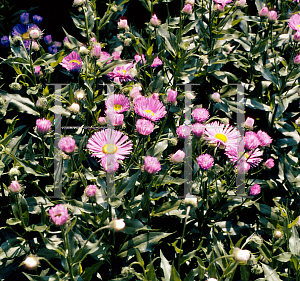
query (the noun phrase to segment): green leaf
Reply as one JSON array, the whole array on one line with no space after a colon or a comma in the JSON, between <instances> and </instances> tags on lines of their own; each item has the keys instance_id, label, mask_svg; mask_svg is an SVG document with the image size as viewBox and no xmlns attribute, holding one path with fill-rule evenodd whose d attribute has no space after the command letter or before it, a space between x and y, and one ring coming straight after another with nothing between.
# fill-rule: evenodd
<instances>
[{"instance_id":1,"label":"green leaf","mask_svg":"<svg viewBox=\"0 0 300 281\"><path fill-rule=\"evenodd\" d=\"M92 278L94 274L104 262L105 261L102 261L98 262L89 267L87 267L81 276L81 278L85 281L90 281Z\"/></svg>"},{"instance_id":2,"label":"green leaf","mask_svg":"<svg viewBox=\"0 0 300 281\"><path fill-rule=\"evenodd\" d=\"M260 70L262 75L266 80L267 80L272 82L274 85L278 87L278 82L275 76L267 69L263 67L262 66Z\"/></svg>"},{"instance_id":3,"label":"green leaf","mask_svg":"<svg viewBox=\"0 0 300 281\"><path fill-rule=\"evenodd\" d=\"M276 256L274 256L274 260L275 259L281 262L288 262L290 259L292 255L293 254L289 252L286 252L282 253Z\"/></svg>"},{"instance_id":4,"label":"green leaf","mask_svg":"<svg viewBox=\"0 0 300 281\"><path fill-rule=\"evenodd\" d=\"M36 110L35 112L35 105L29 98L25 98L21 96L18 94L9 94L7 93L4 95L7 102L17 107L20 113L21 112L22 112L37 116L39 116L39 114Z\"/></svg>"},{"instance_id":5,"label":"green leaf","mask_svg":"<svg viewBox=\"0 0 300 281\"><path fill-rule=\"evenodd\" d=\"M155 145L154 152L153 156L157 158L159 161L163 152L168 146L168 141L166 140L159 142ZM153 150L153 147L152 147L147 151L146 155L151 155Z\"/></svg>"},{"instance_id":6,"label":"green leaf","mask_svg":"<svg viewBox=\"0 0 300 281\"><path fill-rule=\"evenodd\" d=\"M21 221L17 218L10 218L6 220L6 222L8 225L12 225L21 224Z\"/></svg>"},{"instance_id":7,"label":"green leaf","mask_svg":"<svg viewBox=\"0 0 300 281\"><path fill-rule=\"evenodd\" d=\"M135 237L124 243L124 244L120 250L120 252L117 256L124 257L129 255L133 255L136 253L135 252L134 248L138 248L140 251L142 253L150 251L160 240L172 234L170 233L156 232L154 233L147 233L139 235Z\"/></svg>"},{"instance_id":8,"label":"green leaf","mask_svg":"<svg viewBox=\"0 0 300 281\"><path fill-rule=\"evenodd\" d=\"M160 266L163 270L165 279L165 281L170 281L171 271L171 266L168 261L164 256L161 250L160 251L160 255L161 261Z\"/></svg>"},{"instance_id":9,"label":"green leaf","mask_svg":"<svg viewBox=\"0 0 300 281\"><path fill-rule=\"evenodd\" d=\"M138 249L136 248L134 248L136 253L136 256L137 260L144 269L144 260L143 260L141 255Z\"/></svg>"},{"instance_id":10,"label":"green leaf","mask_svg":"<svg viewBox=\"0 0 300 281\"><path fill-rule=\"evenodd\" d=\"M153 210L151 216L161 216L166 213L168 213L173 210L177 210L179 207L181 203L181 201L179 200L172 200L174 201L169 201L164 203Z\"/></svg>"},{"instance_id":11,"label":"green leaf","mask_svg":"<svg viewBox=\"0 0 300 281\"><path fill-rule=\"evenodd\" d=\"M176 269L174 265L174 264L173 262L171 272L170 281L181 281L180 276Z\"/></svg>"},{"instance_id":12,"label":"green leaf","mask_svg":"<svg viewBox=\"0 0 300 281\"><path fill-rule=\"evenodd\" d=\"M248 265L240 265L240 269L241 277L243 281L247 281L251 279L249 279L250 275L250 269Z\"/></svg>"},{"instance_id":13,"label":"green leaf","mask_svg":"<svg viewBox=\"0 0 300 281\"><path fill-rule=\"evenodd\" d=\"M273 269L269 266L265 264L262 264L262 267L264 271L265 277L267 281L281 281L281 280L275 270Z\"/></svg>"},{"instance_id":14,"label":"green leaf","mask_svg":"<svg viewBox=\"0 0 300 281\"><path fill-rule=\"evenodd\" d=\"M137 181L140 174L141 174L141 170L137 170L139 171L137 172L129 178L126 178L125 182L122 184L117 192L119 192L115 195L118 197L122 197L126 195L135 185L136 181Z\"/></svg>"},{"instance_id":15,"label":"green leaf","mask_svg":"<svg viewBox=\"0 0 300 281\"><path fill-rule=\"evenodd\" d=\"M299 256L300 254L300 241L297 229L296 230L296 226L292 226L292 234L289 240L289 248L292 254L296 256Z\"/></svg>"}]
</instances>

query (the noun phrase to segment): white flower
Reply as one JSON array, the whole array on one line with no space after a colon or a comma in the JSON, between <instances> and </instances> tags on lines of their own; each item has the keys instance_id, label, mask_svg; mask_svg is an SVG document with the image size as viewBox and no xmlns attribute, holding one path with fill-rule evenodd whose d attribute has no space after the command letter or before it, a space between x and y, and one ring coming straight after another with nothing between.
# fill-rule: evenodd
<instances>
[{"instance_id":1,"label":"white flower","mask_svg":"<svg viewBox=\"0 0 300 281\"><path fill-rule=\"evenodd\" d=\"M68 107L69 110L75 113L79 113L80 109L80 105L77 103L72 103L71 106Z\"/></svg>"},{"instance_id":2,"label":"white flower","mask_svg":"<svg viewBox=\"0 0 300 281\"><path fill-rule=\"evenodd\" d=\"M191 100L195 98L195 95L190 92L186 92L185 95L185 97Z\"/></svg>"},{"instance_id":3,"label":"white flower","mask_svg":"<svg viewBox=\"0 0 300 281\"><path fill-rule=\"evenodd\" d=\"M124 229L126 225L125 224L124 219L114 219L110 222L109 226L110 224L110 228L114 229L116 231L120 231Z\"/></svg>"},{"instance_id":4,"label":"white flower","mask_svg":"<svg viewBox=\"0 0 300 281\"><path fill-rule=\"evenodd\" d=\"M281 238L283 234L282 230L278 229L275 229L274 233L274 237L277 238Z\"/></svg>"},{"instance_id":5,"label":"white flower","mask_svg":"<svg viewBox=\"0 0 300 281\"><path fill-rule=\"evenodd\" d=\"M248 259L249 260L251 252L248 250L242 250L238 248L235 248L233 253L234 255L235 260L242 263L247 263Z\"/></svg>"},{"instance_id":6,"label":"white flower","mask_svg":"<svg viewBox=\"0 0 300 281\"><path fill-rule=\"evenodd\" d=\"M185 204L195 206L193 207L197 207L197 197L189 193L187 193L183 201Z\"/></svg>"},{"instance_id":7,"label":"white flower","mask_svg":"<svg viewBox=\"0 0 300 281\"><path fill-rule=\"evenodd\" d=\"M32 270L38 267L39 263L38 258L33 256L29 256L24 260L24 264L27 269Z\"/></svg>"}]
</instances>

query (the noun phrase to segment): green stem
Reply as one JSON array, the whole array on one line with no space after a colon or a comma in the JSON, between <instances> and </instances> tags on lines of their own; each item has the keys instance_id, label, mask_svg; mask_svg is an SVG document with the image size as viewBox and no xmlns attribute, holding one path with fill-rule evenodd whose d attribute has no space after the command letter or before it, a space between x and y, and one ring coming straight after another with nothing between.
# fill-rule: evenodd
<instances>
[{"instance_id":1,"label":"green stem","mask_svg":"<svg viewBox=\"0 0 300 281\"><path fill-rule=\"evenodd\" d=\"M233 257L233 255L224 255L226 256L222 256L217 258L211 262L206 270L208 272L211 265L215 263L217 261L223 258Z\"/></svg>"},{"instance_id":2,"label":"green stem","mask_svg":"<svg viewBox=\"0 0 300 281\"><path fill-rule=\"evenodd\" d=\"M83 179L81 174L78 169L74 159L73 154L71 154L71 157L73 164L74 165L77 172L84 187L86 188L86 185L84 180Z\"/></svg>"},{"instance_id":3,"label":"green stem","mask_svg":"<svg viewBox=\"0 0 300 281\"><path fill-rule=\"evenodd\" d=\"M74 281L73 271L72 268L72 264L71 260L69 244L69 240L67 236L67 232L66 235L62 226L61 228L61 232L63 237L65 247L67 251L67 260L69 271L71 281Z\"/></svg>"},{"instance_id":4,"label":"green stem","mask_svg":"<svg viewBox=\"0 0 300 281\"><path fill-rule=\"evenodd\" d=\"M39 257L39 260L43 260L47 262L50 266L51 268L57 272L64 273L52 265L49 261L48 259L47 261L47 259L43 257Z\"/></svg>"},{"instance_id":5,"label":"green stem","mask_svg":"<svg viewBox=\"0 0 300 281\"><path fill-rule=\"evenodd\" d=\"M183 239L185 234L186 225L190 210L191 210L191 207L189 206L187 206L186 215L184 223L183 231L182 233L180 245L180 251L178 255L178 272L180 275L180 260L183 243Z\"/></svg>"},{"instance_id":6,"label":"green stem","mask_svg":"<svg viewBox=\"0 0 300 281\"><path fill-rule=\"evenodd\" d=\"M88 23L87 19L86 10L88 8L84 7L83 9L84 11L85 25L86 32L87 38L87 44L89 47L89 40L90 42L88 27Z\"/></svg>"}]
</instances>

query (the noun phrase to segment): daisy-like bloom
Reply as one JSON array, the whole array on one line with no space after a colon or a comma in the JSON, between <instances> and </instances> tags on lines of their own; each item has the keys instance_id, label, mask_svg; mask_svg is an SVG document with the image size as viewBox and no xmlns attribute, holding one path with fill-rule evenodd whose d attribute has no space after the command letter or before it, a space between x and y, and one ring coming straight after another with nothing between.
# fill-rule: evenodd
<instances>
[{"instance_id":1,"label":"daisy-like bloom","mask_svg":"<svg viewBox=\"0 0 300 281\"><path fill-rule=\"evenodd\" d=\"M232 0L214 0L215 3L218 4L222 5L223 9L227 3L228 4L232 2Z\"/></svg>"},{"instance_id":2,"label":"daisy-like bloom","mask_svg":"<svg viewBox=\"0 0 300 281\"><path fill-rule=\"evenodd\" d=\"M82 63L82 61L79 54L74 51L72 51L68 56L64 57L60 65L69 71L72 72L77 73L75 72L80 72Z\"/></svg>"},{"instance_id":3,"label":"daisy-like bloom","mask_svg":"<svg viewBox=\"0 0 300 281\"><path fill-rule=\"evenodd\" d=\"M259 13L260 16L263 17L267 17L269 13L269 11L267 7L263 7Z\"/></svg>"},{"instance_id":4,"label":"daisy-like bloom","mask_svg":"<svg viewBox=\"0 0 300 281\"><path fill-rule=\"evenodd\" d=\"M154 124L150 121L146 119L138 119L136 123L136 128L138 132L142 135L148 135L152 133L154 129Z\"/></svg>"},{"instance_id":5,"label":"daisy-like bloom","mask_svg":"<svg viewBox=\"0 0 300 281\"><path fill-rule=\"evenodd\" d=\"M29 33L29 29L34 28L36 28L40 30L38 26L34 24L17 24L13 27L12 32L12 36L15 37L20 36L23 40L24 46L25 44L26 49L29 49L30 45L31 38L30 37Z\"/></svg>"},{"instance_id":6,"label":"daisy-like bloom","mask_svg":"<svg viewBox=\"0 0 300 281\"><path fill-rule=\"evenodd\" d=\"M182 13L188 14L192 14L192 12L193 6L191 4L188 4L184 5L184 6L182 10Z\"/></svg>"},{"instance_id":7,"label":"daisy-like bloom","mask_svg":"<svg viewBox=\"0 0 300 281\"><path fill-rule=\"evenodd\" d=\"M254 184L250 189L250 195L255 196L253 195L257 195L261 192L261 188L260 185L256 184Z\"/></svg>"},{"instance_id":8,"label":"daisy-like bloom","mask_svg":"<svg viewBox=\"0 0 300 281\"><path fill-rule=\"evenodd\" d=\"M185 156L185 155L184 151L180 150L176 151L176 153L171 155L170 160L174 163L178 163L182 162Z\"/></svg>"},{"instance_id":9,"label":"daisy-like bloom","mask_svg":"<svg viewBox=\"0 0 300 281\"><path fill-rule=\"evenodd\" d=\"M105 103L106 104L106 108L109 109L113 108L116 113L121 113L130 110L130 102L128 98L124 95L122 94L113 94L115 95L110 95Z\"/></svg>"},{"instance_id":10,"label":"daisy-like bloom","mask_svg":"<svg viewBox=\"0 0 300 281\"><path fill-rule=\"evenodd\" d=\"M119 167L119 163L116 161L115 161L114 157L110 157L113 159L104 158L101 160L101 164L105 171L109 173L111 173L116 172Z\"/></svg>"},{"instance_id":11,"label":"daisy-like bloom","mask_svg":"<svg viewBox=\"0 0 300 281\"><path fill-rule=\"evenodd\" d=\"M257 133L258 138L260 142L260 145L264 147L265 146L267 146L271 144L273 139L269 136L266 132L259 130Z\"/></svg>"},{"instance_id":12,"label":"daisy-like bloom","mask_svg":"<svg viewBox=\"0 0 300 281\"><path fill-rule=\"evenodd\" d=\"M13 193L17 193L21 191L21 186L17 180L13 180L9 186L10 191Z\"/></svg>"},{"instance_id":13,"label":"daisy-like bloom","mask_svg":"<svg viewBox=\"0 0 300 281\"><path fill-rule=\"evenodd\" d=\"M43 134L44 133L50 132L49 131L52 125L51 121L44 118L41 119L37 119L36 122L36 124L38 132Z\"/></svg>"},{"instance_id":14,"label":"daisy-like bloom","mask_svg":"<svg viewBox=\"0 0 300 281\"><path fill-rule=\"evenodd\" d=\"M153 60L153 64L152 62L151 67L157 67L163 65L162 61L157 57Z\"/></svg>"},{"instance_id":15,"label":"daisy-like bloom","mask_svg":"<svg viewBox=\"0 0 300 281\"><path fill-rule=\"evenodd\" d=\"M61 204L59 204L54 207L53 207L49 210L49 214L53 222L57 225L61 225L65 224L68 218L68 209L64 208L65 207Z\"/></svg>"},{"instance_id":16,"label":"daisy-like bloom","mask_svg":"<svg viewBox=\"0 0 300 281\"><path fill-rule=\"evenodd\" d=\"M150 24L153 26L159 26L161 23L162 22L158 19L156 14L153 14L152 18L150 20Z\"/></svg>"},{"instance_id":17,"label":"daisy-like bloom","mask_svg":"<svg viewBox=\"0 0 300 281\"><path fill-rule=\"evenodd\" d=\"M204 122L208 120L210 115L207 109L203 108L197 108L193 110L192 115L195 120L200 123Z\"/></svg>"},{"instance_id":18,"label":"daisy-like bloom","mask_svg":"<svg viewBox=\"0 0 300 281\"><path fill-rule=\"evenodd\" d=\"M208 154L205 153L205 154L200 155L197 159L198 164L201 169L206 170L210 169L213 165L214 164L214 160L212 156Z\"/></svg>"},{"instance_id":19,"label":"daisy-like bloom","mask_svg":"<svg viewBox=\"0 0 300 281\"><path fill-rule=\"evenodd\" d=\"M69 137L64 137L59 141L58 146L63 152L68 153L72 153L75 149L75 144L76 144L74 139L73 138L68 136Z\"/></svg>"},{"instance_id":20,"label":"daisy-like bloom","mask_svg":"<svg viewBox=\"0 0 300 281\"><path fill-rule=\"evenodd\" d=\"M88 141L87 148L92 152L92 156L100 158L100 162L103 158L107 158L108 154L114 154L114 161L120 160L124 160L126 155L130 154L132 150L132 142L129 140L128 142L128 136L124 135L119 131L107 129L97 132L96 131Z\"/></svg>"},{"instance_id":21,"label":"daisy-like bloom","mask_svg":"<svg viewBox=\"0 0 300 281\"><path fill-rule=\"evenodd\" d=\"M156 173L161 170L161 165L157 159L156 157L148 156L146 157L145 158L145 169L148 173L152 174Z\"/></svg>"},{"instance_id":22,"label":"daisy-like bloom","mask_svg":"<svg viewBox=\"0 0 300 281\"><path fill-rule=\"evenodd\" d=\"M300 16L299 14L295 14L293 15L292 15L288 22L289 27L292 29L296 31L300 31Z\"/></svg>"},{"instance_id":23,"label":"daisy-like bloom","mask_svg":"<svg viewBox=\"0 0 300 281\"><path fill-rule=\"evenodd\" d=\"M193 134L197 137L201 137L203 134L205 130L205 126L203 124L199 123L194 123L192 126L192 130Z\"/></svg>"},{"instance_id":24,"label":"daisy-like bloom","mask_svg":"<svg viewBox=\"0 0 300 281\"><path fill-rule=\"evenodd\" d=\"M241 136L238 130L228 124L227 125L223 124L218 121L217 121L207 124L206 123L204 135L205 133L205 139L211 144L217 144L218 148L221 144L222 147L229 147L234 148L237 150L238 145L241 140Z\"/></svg>"},{"instance_id":25,"label":"daisy-like bloom","mask_svg":"<svg viewBox=\"0 0 300 281\"><path fill-rule=\"evenodd\" d=\"M139 115L150 120L151 121L155 122L164 117L165 117L166 113L165 107L162 102L158 100L151 97L142 97L135 102L134 111Z\"/></svg>"},{"instance_id":26,"label":"daisy-like bloom","mask_svg":"<svg viewBox=\"0 0 300 281\"><path fill-rule=\"evenodd\" d=\"M274 159L270 158L264 163L264 166L268 169L270 169L274 167L275 166Z\"/></svg>"},{"instance_id":27,"label":"daisy-like bloom","mask_svg":"<svg viewBox=\"0 0 300 281\"><path fill-rule=\"evenodd\" d=\"M225 152L225 153L232 163L235 163L240 169L245 168L245 172L247 172L251 167L255 167L256 166L263 160L261 157L263 155L262 151L257 148L248 152L244 153L245 152L241 152L238 154L237 148L230 147L226 147Z\"/></svg>"},{"instance_id":28,"label":"daisy-like bloom","mask_svg":"<svg viewBox=\"0 0 300 281\"><path fill-rule=\"evenodd\" d=\"M92 197L95 196L98 190L97 186L95 185L88 185L85 191L85 192L88 197Z\"/></svg>"},{"instance_id":29,"label":"daisy-like bloom","mask_svg":"<svg viewBox=\"0 0 300 281\"><path fill-rule=\"evenodd\" d=\"M260 142L258 138L256 133L251 131L247 132L246 131L244 139L245 141L245 148L249 150L251 150L257 148L260 144Z\"/></svg>"},{"instance_id":30,"label":"daisy-like bloom","mask_svg":"<svg viewBox=\"0 0 300 281\"><path fill-rule=\"evenodd\" d=\"M41 39L42 35L42 31L40 29L37 25L35 25L31 26L28 30L28 31L30 38L37 40L37 39Z\"/></svg>"},{"instance_id":31,"label":"daisy-like bloom","mask_svg":"<svg viewBox=\"0 0 300 281\"><path fill-rule=\"evenodd\" d=\"M114 80L116 83L121 82L126 82L134 79L132 77L130 74L130 70L133 66L133 63L130 63L123 66L119 66L115 67L113 71L107 74L110 79L114 79Z\"/></svg>"},{"instance_id":32,"label":"daisy-like bloom","mask_svg":"<svg viewBox=\"0 0 300 281\"><path fill-rule=\"evenodd\" d=\"M190 135L191 129L190 127L183 125L179 126L176 130L176 132L179 138L184 139Z\"/></svg>"}]
</instances>

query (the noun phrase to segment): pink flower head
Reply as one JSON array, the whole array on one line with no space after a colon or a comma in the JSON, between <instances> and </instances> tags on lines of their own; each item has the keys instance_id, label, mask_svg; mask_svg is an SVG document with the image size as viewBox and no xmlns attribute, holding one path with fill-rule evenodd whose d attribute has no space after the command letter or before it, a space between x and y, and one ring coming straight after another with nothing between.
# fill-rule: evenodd
<instances>
[{"instance_id":1,"label":"pink flower head","mask_svg":"<svg viewBox=\"0 0 300 281\"><path fill-rule=\"evenodd\" d=\"M112 109L106 111L107 115L107 116L114 127L115 126L122 126L124 121L124 115L122 114L115 113Z\"/></svg>"},{"instance_id":2,"label":"pink flower head","mask_svg":"<svg viewBox=\"0 0 300 281\"><path fill-rule=\"evenodd\" d=\"M228 124L227 125L223 124L218 121L216 121L205 125L205 138L209 143L213 144L217 144L217 146L230 147L237 149L238 145L239 144L241 140L241 136L238 130Z\"/></svg>"},{"instance_id":3,"label":"pink flower head","mask_svg":"<svg viewBox=\"0 0 300 281\"><path fill-rule=\"evenodd\" d=\"M176 153L172 155L171 156L170 160L174 163L178 163L182 162L185 156L185 155L184 151L180 150L179 150L177 151L176 152Z\"/></svg>"},{"instance_id":4,"label":"pink flower head","mask_svg":"<svg viewBox=\"0 0 300 281\"><path fill-rule=\"evenodd\" d=\"M134 79L132 77L130 74L130 70L133 66L133 63L130 63L122 66L119 66L115 67L113 71L107 74L110 79L114 79L115 82L119 82L118 81L122 82L126 82Z\"/></svg>"},{"instance_id":5,"label":"pink flower head","mask_svg":"<svg viewBox=\"0 0 300 281\"><path fill-rule=\"evenodd\" d=\"M68 56L64 57L60 65L66 69L71 72L80 72L82 63L82 61L79 55L79 54L74 51L72 51Z\"/></svg>"},{"instance_id":6,"label":"pink flower head","mask_svg":"<svg viewBox=\"0 0 300 281\"><path fill-rule=\"evenodd\" d=\"M120 19L120 21L118 23L118 28L121 29L129 30L129 28L128 24L127 19Z\"/></svg>"},{"instance_id":7,"label":"pink flower head","mask_svg":"<svg viewBox=\"0 0 300 281\"><path fill-rule=\"evenodd\" d=\"M255 120L253 118L247 117L246 121L245 119L244 127L249 129L252 130L253 128L254 122Z\"/></svg>"},{"instance_id":8,"label":"pink flower head","mask_svg":"<svg viewBox=\"0 0 300 281\"><path fill-rule=\"evenodd\" d=\"M183 125L179 126L176 130L176 134L177 132L178 137L184 139L189 136L191 132L191 128L187 126Z\"/></svg>"},{"instance_id":9,"label":"pink flower head","mask_svg":"<svg viewBox=\"0 0 300 281\"><path fill-rule=\"evenodd\" d=\"M220 102L221 101L220 96L221 95L217 92L215 92L211 95L211 99L215 102Z\"/></svg>"},{"instance_id":10,"label":"pink flower head","mask_svg":"<svg viewBox=\"0 0 300 281\"><path fill-rule=\"evenodd\" d=\"M273 158L269 158L264 164L267 169L270 169L274 167L275 166L274 159Z\"/></svg>"},{"instance_id":11,"label":"pink flower head","mask_svg":"<svg viewBox=\"0 0 300 281\"><path fill-rule=\"evenodd\" d=\"M62 151L68 153L72 153L75 149L75 140L71 137L67 136L69 137L64 137L59 141L58 146Z\"/></svg>"},{"instance_id":12,"label":"pink flower head","mask_svg":"<svg viewBox=\"0 0 300 281\"><path fill-rule=\"evenodd\" d=\"M193 6L190 4L185 4L182 10L182 13L188 14L192 14L192 12Z\"/></svg>"},{"instance_id":13,"label":"pink flower head","mask_svg":"<svg viewBox=\"0 0 300 281\"><path fill-rule=\"evenodd\" d=\"M246 0L237 0L235 4L237 7L245 7L246 3L247 5Z\"/></svg>"},{"instance_id":14,"label":"pink flower head","mask_svg":"<svg viewBox=\"0 0 300 281\"><path fill-rule=\"evenodd\" d=\"M85 191L87 196L90 197L91 197L95 196L98 190L97 186L95 185L88 185Z\"/></svg>"},{"instance_id":15,"label":"pink flower head","mask_svg":"<svg viewBox=\"0 0 300 281\"><path fill-rule=\"evenodd\" d=\"M194 123L192 126L192 130L193 134L197 137L201 137L203 134L205 130L205 126L203 124L199 123Z\"/></svg>"},{"instance_id":16,"label":"pink flower head","mask_svg":"<svg viewBox=\"0 0 300 281\"><path fill-rule=\"evenodd\" d=\"M109 60L106 62L107 64L111 62L111 59L108 59L112 56L110 54L104 51L101 52L98 62L99 61L104 61Z\"/></svg>"},{"instance_id":17,"label":"pink flower head","mask_svg":"<svg viewBox=\"0 0 300 281\"><path fill-rule=\"evenodd\" d=\"M152 62L151 67L157 67L163 65L162 61L158 58L160 57L156 57L153 61L153 64Z\"/></svg>"},{"instance_id":18,"label":"pink flower head","mask_svg":"<svg viewBox=\"0 0 300 281\"><path fill-rule=\"evenodd\" d=\"M138 119L136 123L136 128L138 132L142 135L148 135L152 133L154 129L154 124L150 121L146 119Z\"/></svg>"},{"instance_id":19,"label":"pink flower head","mask_svg":"<svg viewBox=\"0 0 300 281\"><path fill-rule=\"evenodd\" d=\"M90 42L95 43L97 42L97 39L95 37L91 37L90 40Z\"/></svg>"},{"instance_id":20,"label":"pink flower head","mask_svg":"<svg viewBox=\"0 0 300 281\"><path fill-rule=\"evenodd\" d=\"M150 97L144 98L146 97L142 97L135 102L134 111L139 115L150 120L151 121L155 122L164 117L167 113L163 104L163 103L158 100L154 99Z\"/></svg>"},{"instance_id":21,"label":"pink flower head","mask_svg":"<svg viewBox=\"0 0 300 281\"><path fill-rule=\"evenodd\" d=\"M167 98L168 102L173 103L177 102L176 101L177 95L177 91L175 91L171 89L168 91Z\"/></svg>"},{"instance_id":22,"label":"pink flower head","mask_svg":"<svg viewBox=\"0 0 300 281\"><path fill-rule=\"evenodd\" d=\"M107 158L108 155L113 154L115 159L115 161L120 160L124 160L126 155L130 155L132 148L132 142L129 140L128 142L128 136L124 135L122 132L114 130L109 129L105 129L94 133L88 140L87 148L92 152L92 156L95 157L100 158L100 162L103 158Z\"/></svg>"},{"instance_id":23,"label":"pink flower head","mask_svg":"<svg viewBox=\"0 0 300 281\"><path fill-rule=\"evenodd\" d=\"M214 164L214 160L212 156L208 154L205 153L205 154L200 155L197 159L198 164L201 169L206 170L210 169L213 165Z\"/></svg>"},{"instance_id":24,"label":"pink flower head","mask_svg":"<svg viewBox=\"0 0 300 281\"><path fill-rule=\"evenodd\" d=\"M195 120L196 121L200 123L204 122L208 120L210 115L207 109L203 108L197 108L193 110L192 115Z\"/></svg>"},{"instance_id":25,"label":"pink flower head","mask_svg":"<svg viewBox=\"0 0 300 281\"><path fill-rule=\"evenodd\" d=\"M257 148L260 144L260 142L258 138L256 133L251 131L249 131L245 133L245 138L244 136L245 144L245 148L249 150L251 150Z\"/></svg>"},{"instance_id":26,"label":"pink flower head","mask_svg":"<svg viewBox=\"0 0 300 281\"><path fill-rule=\"evenodd\" d=\"M17 180L13 180L10 185L9 188L12 193L17 193L21 191L21 187L18 181Z\"/></svg>"},{"instance_id":27,"label":"pink flower head","mask_svg":"<svg viewBox=\"0 0 300 281\"><path fill-rule=\"evenodd\" d=\"M260 185L256 184L254 184L250 189L250 195L254 196L259 194L261 192L261 188Z\"/></svg>"},{"instance_id":28,"label":"pink flower head","mask_svg":"<svg viewBox=\"0 0 300 281\"><path fill-rule=\"evenodd\" d=\"M295 14L293 15L292 15L288 22L289 27L292 29L296 31L300 31L300 16L299 14Z\"/></svg>"},{"instance_id":29,"label":"pink flower head","mask_svg":"<svg viewBox=\"0 0 300 281\"><path fill-rule=\"evenodd\" d=\"M268 19L270 22L274 22L277 21L278 16L277 18L277 12L273 10L269 12L268 15Z\"/></svg>"},{"instance_id":30,"label":"pink flower head","mask_svg":"<svg viewBox=\"0 0 300 281\"><path fill-rule=\"evenodd\" d=\"M269 13L269 11L267 7L263 7L259 13L260 16L263 17L267 17Z\"/></svg>"},{"instance_id":31,"label":"pink flower head","mask_svg":"<svg viewBox=\"0 0 300 281\"><path fill-rule=\"evenodd\" d=\"M34 72L35 76L39 76L41 73L41 67L39 66L35 66L34 68Z\"/></svg>"},{"instance_id":32,"label":"pink flower head","mask_svg":"<svg viewBox=\"0 0 300 281\"><path fill-rule=\"evenodd\" d=\"M51 121L44 118L40 119L37 119L36 122L37 129L39 133L48 133L52 125Z\"/></svg>"},{"instance_id":33,"label":"pink flower head","mask_svg":"<svg viewBox=\"0 0 300 281\"><path fill-rule=\"evenodd\" d=\"M153 14L152 18L150 20L150 24L154 26L158 26L162 23L161 22L157 17L156 14Z\"/></svg>"},{"instance_id":34,"label":"pink flower head","mask_svg":"<svg viewBox=\"0 0 300 281\"><path fill-rule=\"evenodd\" d=\"M153 93L151 97L157 100L159 100L159 93Z\"/></svg>"},{"instance_id":35,"label":"pink flower head","mask_svg":"<svg viewBox=\"0 0 300 281\"><path fill-rule=\"evenodd\" d=\"M98 120L98 121L101 126L106 125L107 122L105 117L101 116L103 117L99 117Z\"/></svg>"},{"instance_id":36,"label":"pink flower head","mask_svg":"<svg viewBox=\"0 0 300 281\"><path fill-rule=\"evenodd\" d=\"M105 103L106 104L106 108L109 109L113 108L116 113L121 113L130 110L130 102L128 98L124 95L122 94L113 94L115 95L110 95Z\"/></svg>"},{"instance_id":37,"label":"pink flower head","mask_svg":"<svg viewBox=\"0 0 300 281\"><path fill-rule=\"evenodd\" d=\"M214 0L215 3L219 4L224 8L226 4L228 4L232 2L232 0Z\"/></svg>"},{"instance_id":38,"label":"pink flower head","mask_svg":"<svg viewBox=\"0 0 300 281\"><path fill-rule=\"evenodd\" d=\"M295 42L300 42L300 31L298 31L294 34L293 39Z\"/></svg>"},{"instance_id":39,"label":"pink flower head","mask_svg":"<svg viewBox=\"0 0 300 281\"><path fill-rule=\"evenodd\" d=\"M113 52L112 55L114 60L119 60L120 58L120 53L118 52Z\"/></svg>"},{"instance_id":40,"label":"pink flower head","mask_svg":"<svg viewBox=\"0 0 300 281\"><path fill-rule=\"evenodd\" d=\"M193 6L195 4L195 0L185 0L185 4L189 4Z\"/></svg>"},{"instance_id":41,"label":"pink flower head","mask_svg":"<svg viewBox=\"0 0 300 281\"><path fill-rule=\"evenodd\" d=\"M138 87L133 87L131 91L130 92L130 98L134 99L139 96L142 96L140 92L140 88Z\"/></svg>"},{"instance_id":42,"label":"pink flower head","mask_svg":"<svg viewBox=\"0 0 300 281\"><path fill-rule=\"evenodd\" d=\"M272 143L272 139L266 132L259 130L257 133L258 138L260 142L260 145L264 147L265 146L267 146L271 144Z\"/></svg>"},{"instance_id":43,"label":"pink flower head","mask_svg":"<svg viewBox=\"0 0 300 281\"><path fill-rule=\"evenodd\" d=\"M59 204L54 207L53 207L49 210L49 214L53 222L57 225L61 225L65 224L68 218L68 209L64 208L65 207L61 204Z\"/></svg>"},{"instance_id":44,"label":"pink flower head","mask_svg":"<svg viewBox=\"0 0 300 281\"><path fill-rule=\"evenodd\" d=\"M101 164L105 171L109 173L113 173L117 171L119 167L119 163L116 161L115 160L113 156L112 159L108 157L107 158L103 158L101 161Z\"/></svg>"},{"instance_id":45,"label":"pink flower head","mask_svg":"<svg viewBox=\"0 0 300 281\"><path fill-rule=\"evenodd\" d=\"M294 64L300 64L300 54L298 54L294 59Z\"/></svg>"},{"instance_id":46,"label":"pink flower head","mask_svg":"<svg viewBox=\"0 0 300 281\"><path fill-rule=\"evenodd\" d=\"M94 57L99 58L101 54L101 44L98 43L94 45L92 50L91 53Z\"/></svg>"},{"instance_id":47,"label":"pink flower head","mask_svg":"<svg viewBox=\"0 0 300 281\"><path fill-rule=\"evenodd\" d=\"M137 64L140 60L141 62L142 63L146 63L146 60L144 54L141 55L143 56L141 56L137 54L134 56L134 58Z\"/></svg>"},{"instance_id":48,"label":"pink flower head","mask_svg":"<svg viewBox=\"0 0 300 281\"><path fill-rule=\"evenodd\" d=\"M148 173L152 174L156 173L161 170L161 165L157 159L156 157L148 156L146 157L145 158L145 169Z\"/></svg>"}]
</instances>

